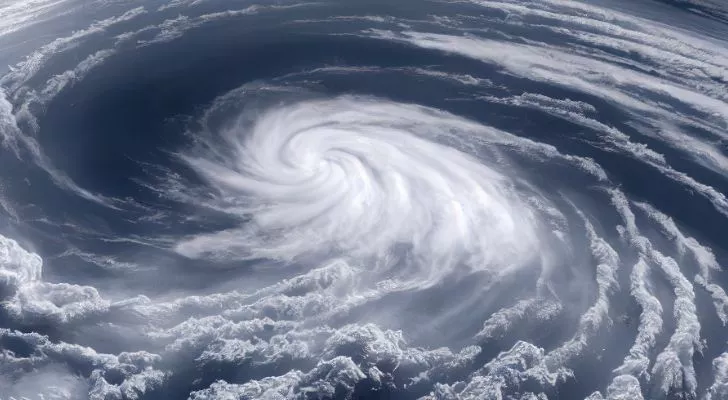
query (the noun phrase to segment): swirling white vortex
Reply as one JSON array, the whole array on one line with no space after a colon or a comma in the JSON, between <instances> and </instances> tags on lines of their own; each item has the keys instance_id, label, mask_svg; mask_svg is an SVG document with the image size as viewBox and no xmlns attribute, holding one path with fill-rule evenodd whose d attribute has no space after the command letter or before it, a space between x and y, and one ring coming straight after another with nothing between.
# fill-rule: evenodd
<instances>
[{"instance_id":1,"label":"swirling white vortex","mask_svg":"<svg viewBox=\"0 0 728 400\"><path fill-rule=\"evenodd\" d=\"M0 60L15 64L0 79L0 138L2 142L0 261L0 399L348 399L371 398L472 399L728 399L728 296L724 291L727 222L728 31L722 9L711 2L692 2L690 10L611 1L409 2L391 5L359 3L228 3L212 0L82 2L42 1L0 3ZM146 90L111 108L114 115L168 90L192 107L152 104L141 114L174 127L173 140L160 133L112 138L134 169L119 171L104 164L118 149L80 147L97 135L74 131L99 123L92 104L123 97L137 79ZM53 123L76 111L82 122L69 128ZM199 99L174 86L197 87L206 99ZM227 48L246 50L244 63ZM69 156L59 149L82 149Z\"/></svg>"},{"instance_id":2,"label":"swirling white vortex","mask_svg":"<svg viewBox=\"0 0 728 400\"><path fill-rule=\"evenodd\" d=\"M250 216L252 225L194 237L179 243L175 249L188 256L213 255L242 258L296 259L305 254L318 253L359 260L371 258L373 265L385 264L397 245L409 246L410 266L418 271L406 270L400 261L391 261L399 271L388 271L395 281L421 281L429 285L435 284L459 265L499 274L524 264L549 250L540 248L539 223L536 212L527 205L508 178L469 155L434 141L448 138L459 143L476 142L496 133L474 123L433 109L369 98L344 97L335 99L306 101L280 107L252 116L247 113L204 144L199 154L183 155L184 160L215 189L215 207L243 220Z\"/></svg>"}]
</instances>

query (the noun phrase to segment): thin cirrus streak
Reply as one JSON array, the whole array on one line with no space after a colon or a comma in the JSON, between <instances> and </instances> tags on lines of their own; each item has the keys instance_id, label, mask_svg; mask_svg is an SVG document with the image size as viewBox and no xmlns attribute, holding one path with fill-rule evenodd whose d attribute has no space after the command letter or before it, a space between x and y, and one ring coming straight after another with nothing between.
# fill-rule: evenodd
<instances>
[{"instance_id":1,"label":"thin cirrus streak","mask_svg":"<svg viewBox=\"0 0 728 400\"><path fill-rule=\"evenodd\" d=\"M34 50L0 77L0 134L3 158L0 239L0 398L195 399L403 398L408 399L583 399L725 398L728 379L725 332L728 315L725 281L726 171L728 50L716 19L694 28L701 17L665 7L561 0L441 2L396 5L315 3L231 4L214 0L103 2L83 9L96 20L84 21L76 7L54 17L61 1L0 4L0 40L78 15L80 24ZM686 16L679 29L665 23Z\"/></svg>"}]
</instances>

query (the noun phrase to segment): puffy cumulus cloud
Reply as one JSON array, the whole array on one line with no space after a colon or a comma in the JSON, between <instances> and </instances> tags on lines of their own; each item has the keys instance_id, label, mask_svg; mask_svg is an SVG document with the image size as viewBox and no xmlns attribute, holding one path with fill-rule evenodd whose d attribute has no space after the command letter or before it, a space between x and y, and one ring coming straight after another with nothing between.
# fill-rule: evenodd
<instances>
[{"instance_id":1,"label":"puffy cumulus cloud","mask_svg":"<svg viewBox=\"0 0 728 400\"><path fill-rule=\"evenodd\" d=\"M421 369L428 369L448 363L463 361L460 354L453 354L451 350L444 348L429 350L409 346L406 341L401 331L384 330L373 324L364 325L349 325L335 331L326 341L323 354L329 357L349 351L356 351L363 363L367 363L372 366L379 363L383 363L397 367ZM474 347L465 349L462 354L467 357L472 357L479 351Z\"/></svg>"},{"instance_id":2,"label":"puffy cumulus cloud","mask_svg":"<svg viewBox=\"0 0 728 400\"><path fill-rule=\"evenodd\" d=\"M637 207L645 212L651 219L657 223L667 237L672 240L681 256L685 256L686 253L690 254L697 264L699 272L694 279L695 283L704 288L711 296L717 314L724 325L728 322L728 296L723 288L718 284L713 281L712 274L722 270L712 250L698 242L695 238L687 236L679 229L673 219L646 203L634 203Z\"/></svg>"},{"instance_id":3,"label":"puffy cumulus cloud","mask_svg":"<svg viewBox=\"0 0 728 400\"><path fill-rule=\"evenodd\" d=\"M215 382L209 388L192 393L190 398L195 400L228 398L233 399L307 399L312 397L321 398L350 397L353 393L357 384L366 379L378 389L382 388L383 380L391 380L391 373L384 373L375 366L366 367L361 361L356 361L350 356L336 356L330 359L321 360L309 371L305 373L299 370L293 370L281 376L264 378L260 380L252 380L242 384L233 384L222 381ZM418 355L414 361L422 359Z\"/></svg>"},{"instance_id":4,"label":"puffy cumulus cloud","mask_svg":"<svg viewBox=\"0 0 728 400\"><path fill-rule=\"evenodd\" d=\"M110 302L102 298L96 289L92 287L75 285L63 283L54 284L52 283L38 282L33 284L25 285L6 303L5 307L15 318L29 322L34 321L45 320L62 324L106 312L109 308Z\"/></svg>"},{"instance_id":5,"label":"puffy cumulus cloud","mask_svg":"<svg viewBox=\"0 0 728 400\"><path fill-rule=\"evenodd\" d=\"M560 314L563 310L563 305L556 301L549 299L529 298L531 299L520 300L512 306L499 310L491 315L484 323L483 327L476 337L482 340L495 339L503 337L511 330L513 326L527 320L531 322L536 321L544 322L549 320Z\"/></svg>"},{"instance_id":6,"label":"puffy cumulus cloud","mask_svg":"<svg viewBox=\"0 0 728 400\"><path fill-rule=\"evenodd\" d=\"M660 270L665 278L669 283L675 297L673 313L676 323L675 330L671 336L668 344L656 358L652 371L656 378L657 388L662 394L666 394L673 388L678 389L682 388L692 395L696 394L697 380L693 360L693 356L696 350L701 351L702 347L700 336L701 325L696 310L694 289L692 283L685 277L676 261L672 258L664 255L645 237L641 235L637 227L634 215L628 201L622 192L614 190L612 194L612 201L624 220L622 232L625 237L643 258Z\"/></svg>"},{"instance_id":7,"label":"puffy cumulus cloud","mask_svg":"<svg viewBox=\"0 0 728 400\"><path fill-rule=\"evenodd\" d=\"M29 399L74 399L90 397L94 399L134 399L149 388L161 384L165 373L151 368L159 359L159 355L143 352L123 352L118 355L98 353L91 348L62 342L54 343L48 337L34 333L24 333L3 329L0 332L0 340L10 340L11 346L3 354L0 363L2 395L8 398ZM80 322L92 316L98 316L108 311L112 302L103 299L95 288L64 283L48 283L41 280L43 262L41 257L22 248L16 241L0 236L0 275L10 291L1 306L13 320L29 324L46 324L57 327L66 324ZM109 384L104 378L109 374L123 377L120 384ZM20 344L20 349L30 349L19 352L12 351Z\"/></svg>"},{"instance_id":8,"label":"puffy cumulus cloud","mask_svg":"<svg viewBox=\"0 0 728 400\"><path fill-rule=\"evenodd\" d=\"M606 400L643 400L642 391L638 379L630 375L621 375L616 377L609 386L607 390ZM596 392L588 397L587 400L605 400L605 397L600 393Z\"/></svg>"},{"instance_id":9,"label":"puffy cumulus cloud","mask_svg":"<svg viewBox=\"0 0 728 400\"><path fill-rule=\"evenodd\" d=\"M17 151L17 139L20 130L17 124L17 122L13 114L13 106L7 97L6 91L0 88L0 127L3 127L0 131L0 144L6 147L11 148Z\"/></svg>"},{"instance_id":10,"label":"puffy cumulus cloud","mask_svg":"<svg viewBox=\"0 0 728 400\"><path fill-rule=\"evenodd\" d=\"M124 380L119 384L110 384L104 377L102 372L98 370L93 372L90 379L93 383L87 394L90 400L137 400L148 391L160 387L163 383L166 377L164 372L148 367L139 372L125 376Z\"/></svg>"},{"instance_id":11,"label":"puffy cumulus cloud","mask_svg":"<svg viewBox=\"0 0 728 400\"><path fill-rule=\"evenodd\" d=\"M167 352L200 354L196 361L204 364L212 361L236 364L251 362L257 366L274 364L282 360L331 360L341 356L355 357L360 368L377 375L383 372L370 371L372 367L387 365L391 368L422 372L433 370L451 368L472 358L480 352L477 346L469 347L457 354L446 348L430 350L411 346L406 342L402 332L383 329L374 324L356 325L346 325L340 328L323 327L311 328L298 328L293 323L278 323L268 319L237 323L212 318L201 321L187 321L166 333L177 336L167 348Z\"/></svg>"},{"instance_id":12,"label":"puffy cumulus cloud","mask_svg":"<svg viewBox=\"0 0 728 400\"><path fill-rule=\"evenodd\" d=\"M318 318L325 321L327 315L336 311L344 311L366 300L365 296L347 296L355 282L355 269L348 263L342 260L334 260L329 263L301 274L249 292L237 291L218 293L203 296L197 295L185 296L166 302L154 301L143 296L124 302L130 312L144 319L157 321L157 327L162 328L179 324L181 318L201 318L215 316L221 316L230 321L240 321L269 318L273 320L295 322L304 318Z\"/></svg>"},{"instance_id":13,"label":"puffy cumulus cloud","mask_svg":"<svg viewBox=\"0 0 728 400\"><path fill-rule=\"evenodd\" d=\"M145 351L131 352L122 352L116 355L101 353L89 347L62 342L52 342L47 336L36 333L25 333L3 329L0 333L4 339L12 339L29 347L33 352L27 355L20 355L12 354L6 361L13 363L18 363L36 367L55 362L69 361L77 366L98 367L105 369L117 368L129 372L134 372L152 365L159 361L160 356Z\"/></svg>"},{"instance_id":14,"label":"puffy cumulus cloud","mask_svg":"<svg viewBox=\"0 0 728 400\"><path fill-rule=\"evenodd\" d=\"M29 252L20 246L17 241L5 237L0 234L0 281L4 286L8 287L12 290L16 289L22 285L37 281L41 278L43 259L35 253Z\"/></svg>"},{"instance_id":15,"label":"puffy cumulus cloud","mask_svg":"<svg viewBox=\"0 0 728 400\"><path fill-rule=\"evenodd\" d=\"M91 348L62 342L56 343L50 341L46 336L33 333L22 333L15 331L1 330L0 339L21 343L32 351L28 354L15 353L8 350L4 352L0 366L0 371L3 378L0 382L8 388L9 392L21 398L38 399L77 399L82 398L99 399L137 399L139 395L152 388L160 387L166 377L165 373L153 367L160 361L160 355L144 352L122 352L117 355L99 353ZM108 383L109 377L113 377L116 383ZM26 371L34 371L29 375Z\"/></svg>"},{"instance_id":16,"label":"puffy cumulus cloud","mask_svg":"<svg viewBox=\"0 0 728 400\"><path fill-rule=\"evenodd\" d=\"M15 241L0 235L0 281L7 289L6 297L2 303L2 307L13 318L27 322L36 322L43 321L57 323L66 323L107 311L111 303L103 299L95 288L64 283L49 283L41 281L43 261L39 255L25 250Z\"/></svg>"},{"instance_id":17,"label":"puffy cumulus cloud","mask_svg":"<svg viewBox=\"0 0 728 400\"><path fill-rule=\"evenodd\" d=\"M299 371L291 371L284 375L276 377L267 377L260 380L255 380L242 384L231 384L224 381L218 381L212 384L209 388L195 392L190 395L190 400L215 400L219 399L230 400L235 400L243 398L275 399L290 398L292 390L302 379L304 374Z\"/></svg>"},{"instance_id":18,"label":"puffy cumulus cloud","mask_svg":"<svg viewBox=\"0 0 728 400\"><path fill-rule=\"evenodd\" d=\"M724 398L728 398L728 353L723 353L712 361L714 373L714 381L706 394L706 400L716 400Z\"/></svg>"},{"instance_id":19,"label":"puffy cumulus cloud","mask_svg":"<svg viewBox=\"0 0 728 400\"><path fill-rule=\"evenodd\" d=\"M546 364L545 350L527 342L519 341L509 350L501 353L478 370L471 374L468 380L450 385L436 385L435 390L426 398L431 399L540 399L545 397L544 393L535 393L531 391L520 389L521 387L540 388L544 390L552 386L557 382L565 380L572 376L572 372L563 368L554 369L552 372Z\"/></svg>"},{"instance_id":20,"label":"puffy cumulus cloud","mask_svg":"<svg viewBox=\"0 0 728 400\"><path fill-rule=\"evenodd\" d=\"M211 316L203 318L191 318L168 330L154 331L149 334L152 338L171 342L167 347L168 351L176 352L187 351L200 351L216 340L234 338L238 340L253 339L258 334L274 329L289 330L298 324L293 322L280 322L267 318L246 320L238 322L231 321L221 316Z\"/></svg>"},{"instance_id":21,"label":"puffy cumulus cloud","mask_svg":"<svg viewBox=\"0 0 728 400\"><path fill-rule=\"evenodd\" d=\"M623 362L615 371L618 375L628 373L636 377L649 376L648 368L650 363L650 355L654 348L658 335L662 332L663 317L662 319L663 308L659 300L654 294L650 287L650 269L648 265L643 259L639 259L633 268L630 278L631 285L630 292L642 309L640 313L638 331L633 344Z\"/></svg>"},{"instance_id":22,"label":"puffy cumulus cloud","mask_svg":"<svg viewBox=\"0 0 728 400\"><path fill-rule=\"evenodd\" d=\"M232 384L222 381L215 382L210 388L192 393L190 400L234 399L306 399L312 396L319 398L332 398L336 395L343 396L352 396L356 383L367 377L349 357L337 357L327 361L321 361L309 372L291 371L282 376L265 378L248 382L244 384Z\"/></svg>"}]
</instances>

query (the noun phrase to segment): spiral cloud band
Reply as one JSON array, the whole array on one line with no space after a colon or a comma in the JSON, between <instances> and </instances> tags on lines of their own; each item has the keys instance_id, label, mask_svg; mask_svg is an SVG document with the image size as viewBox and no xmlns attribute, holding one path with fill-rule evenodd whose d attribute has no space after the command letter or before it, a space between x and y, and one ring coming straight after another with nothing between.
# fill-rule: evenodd
<instances>
[{"instance_id":1,"label":"spiral cloud band","mask_svg":"<svg viewBox=\"0 0 728 400\"><path fill-rule=\"evenodd\" d=\"M713 1L653 2L545 0L375 3L359 1L302 3L201 0L84 2L43 0L0 4L0 62L10 65L0 76L0 399L562 399L728 399L726 259L728 140L728 13Z\"/></svg>"}]
</instances>

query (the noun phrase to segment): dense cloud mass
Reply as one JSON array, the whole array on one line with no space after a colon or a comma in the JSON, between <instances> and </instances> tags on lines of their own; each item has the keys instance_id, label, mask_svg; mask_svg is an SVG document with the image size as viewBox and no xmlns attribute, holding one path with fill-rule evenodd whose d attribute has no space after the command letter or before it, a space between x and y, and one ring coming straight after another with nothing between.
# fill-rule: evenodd
<instances>
[{"instance_id":1,"label":"dense cloud mass","mask_svg":"<svg viewBox=\"0 0 728 400\"><path fill-rule=\"evenodd\" d=\"M0 3L0 81L0 400L41 399L504 399L543 400L728 399L728 302L726 274L728 219L728 12L718 1L539 0L271 2L204 0L33 0Z\"/></svg>"}]
</instances>

